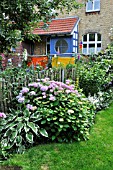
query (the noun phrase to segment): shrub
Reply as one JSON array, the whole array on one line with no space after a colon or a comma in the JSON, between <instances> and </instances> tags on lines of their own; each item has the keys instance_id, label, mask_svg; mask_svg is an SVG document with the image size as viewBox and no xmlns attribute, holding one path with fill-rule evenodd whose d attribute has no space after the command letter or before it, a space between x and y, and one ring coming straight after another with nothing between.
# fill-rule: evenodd
<instances>
[{"instance_id":1,"label":"shrub","mask_svg":"<svg viewBox=\"0 0 113 170\"><path fill-rule=\"evenodd\" d=\"M6 144L8 149L11 151L22 152L25 148L29 146L29 144L35 144L43 140L43 136L48 138L44 141L50 140L48 141L69 142L75 140L84 140L88 139L90 128L92 126L95 114L93 106L83 94L74 89L74 85L72 85L68 79L65 84L60 82L54 81L50 81L46 78L36 81L38 82L29 83L27 87L23 87L18 96L16 97L18 102L18 106L19 110L15 111L14 109L8 116L1 131L1 143L3 148Z\"/></svg>"}]
</instances>

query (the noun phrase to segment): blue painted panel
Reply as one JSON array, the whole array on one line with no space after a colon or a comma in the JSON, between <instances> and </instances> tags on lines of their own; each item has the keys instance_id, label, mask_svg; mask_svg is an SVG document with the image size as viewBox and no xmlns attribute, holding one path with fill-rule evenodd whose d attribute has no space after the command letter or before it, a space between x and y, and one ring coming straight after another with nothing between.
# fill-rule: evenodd
<instances>
[{"instance_id":1,"label":"blue painted panel","mask_svg":"<svg viewBox=\"0 0 113 170\"><path fill-rule=\"evenodd\" d=\"M61 39L64 39L68 44L68 48L66 52L64 53L72 53L73 51L72 52L73 48L73 36L68 37L64 36L65 37L54 37L56 38L52 37L51 36L50 43L50 54L57 54L57 51L55 49L56 42Z\"/></svg>"}]
</instances>

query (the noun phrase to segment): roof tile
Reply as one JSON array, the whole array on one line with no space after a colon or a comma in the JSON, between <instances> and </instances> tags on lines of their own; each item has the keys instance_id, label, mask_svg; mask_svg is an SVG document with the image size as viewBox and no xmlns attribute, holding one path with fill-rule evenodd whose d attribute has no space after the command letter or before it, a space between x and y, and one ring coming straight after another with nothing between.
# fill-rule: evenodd
<instances>
[{"instance_id":1,"label":"roof tile","mask_svg":"<svg viewBox=\"0 0 113 170\"><path fill-rule=\"evenodd\" d=\"M60 34L71 33L74 27L78 20L78 18L76 17L70 17L68 18L54 19L50 22L47 22L48 26L49 24L48 29L43 29L44 23L41 21L39 24L39 28L34 28L36 29L32 32L35 34L41 35L56 34Z\"/></svg>"}]
</instances>

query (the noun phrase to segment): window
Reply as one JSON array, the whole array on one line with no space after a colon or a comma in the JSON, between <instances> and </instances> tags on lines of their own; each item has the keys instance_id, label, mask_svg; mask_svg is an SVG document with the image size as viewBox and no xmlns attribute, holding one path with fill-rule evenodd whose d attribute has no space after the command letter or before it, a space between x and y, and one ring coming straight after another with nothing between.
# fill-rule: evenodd
<instances>
[{"instance_id":1,"label":"window","mask_svg":"<svg viewBox=\"0 0 113 170\"><path fill-rule=\"evenodd\" d=\"M66 53L66 52L68 49L68 44L65 39L60 39L59 41L58 39L55 45L55 49L57 53Z\"/></svg>"},{"instance_id":2,"label":"window","mask_svg":"<svg viewBox=\"0 0 113 170\"><path fill-rule=\"evenodd\" d=\"M86 3L86 12L91 12L100 11L100 0L88 0Z\"/></svg>"},{"instance_id":3,"label":"window","mask_svg":"<svg viewBox=\"0 0 113 170\"><path fill-rule=\"evenodd\" d=\"M85 54L95 54L101 51L101 34L97 33L89 33L84 35L83 36L83 44L82 53Z\"/></svg>"},{"instance_id":4,"label":"window","mask_svg":"<svg viewBox=\"0 0 113 170\"><path fill-rule=\"evenodd\" d=\"M50 54L50 37L47 37L46 42L46 54Z\"/></svg>"}]
</instances>

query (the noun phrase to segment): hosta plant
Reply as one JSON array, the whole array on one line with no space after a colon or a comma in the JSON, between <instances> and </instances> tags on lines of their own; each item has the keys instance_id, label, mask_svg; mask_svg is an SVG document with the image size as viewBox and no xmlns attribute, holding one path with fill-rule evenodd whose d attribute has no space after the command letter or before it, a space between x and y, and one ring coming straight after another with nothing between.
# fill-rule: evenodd
<instances>
[{"instance_id":1,"label":"hosta plant","mask_svg":"<svg viewBox=\"0 0 113 170\"><path fill-rule=\"evenodd\" d=\"M45 129L39 127L41 126L38 125L38 121L42 119L41 118L40 114L38 114L31 112L27 109L22 108L24 109L20 110L22 109L15 111L16 110L12 110L10 114L8 114L6 119L5 120L1 122L0 131L1 144L1 148L3 152L7 152L6 151L10 153L14 152L21 153L25 150L25 148L30 146L30 145L34 144L37 139L38 141L38 139L41 135L45 137L48 137L48 135Z\"/></svg>"}]
</instances>

